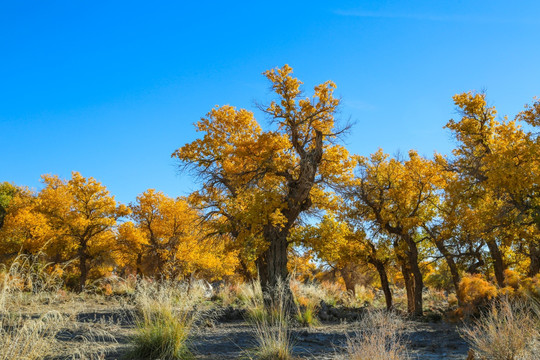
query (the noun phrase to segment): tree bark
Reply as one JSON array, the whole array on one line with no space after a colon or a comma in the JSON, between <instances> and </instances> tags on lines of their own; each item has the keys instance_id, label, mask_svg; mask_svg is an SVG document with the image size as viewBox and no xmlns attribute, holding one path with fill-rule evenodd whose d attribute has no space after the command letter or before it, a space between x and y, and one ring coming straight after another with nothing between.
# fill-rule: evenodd
<instances>
[{"instance_id":1,"label":"tree bark","mask_svg":"<svg viewBox=\"0 0 540 360\"><path fill-rule=\"evenodd\" d=\"M347 292L353 293L351 294L356 297L355 286L356 284L354 275L355 269L349 266L347 266L340 270L340 272L342 277L344 281Z\"/></svg>"},{"instance_id":2,"label":"tree bark","mask_svg":"<svg viewBox=\"0 0 540 360\"><path fill-rule=\"evenodd\" d=\"M264 231L264 238L268 241L269 245L262 255L257 260L257 266L259 273L260 282L262 291L265 296L265 304L268 306L276 305L277 300L286 302L280 305L287 309L292 309L292 303L293 299L289 284L287 264L288 260L288 250L287 233L280 231L275 227L271 226L267 226Z\"/></svg>"},{"instance_id":3,"label":"tree bark","mask_svg":"<svg viewBox=\"0 0 540 360\"><path fill-rule=\"evenodd\" d=\"M407 310L409 314L415 313L414 312L414 303L413 299L414 297L414 293L410 271L406 262L405 258L401 258L400 262L402 273L404 279L407 301Z\"/></svg>"},{"instance_id":4,"label":"tree bark","mask_svg":"<svg viewBox=\"0 0 540 360\"><path fill-rule=\"evenodd\" d=\"M81 292L84 291L85 286L87 278L87 262L88 258L87 249L87 241L83 239L80 244L79 251L79 268L80 274L79 285L79 289L77 289Z\"/></svg>"},{"instance_id":5,"label":"tree bark","mask_svg":"<svg viewBox=\"0 0 540 360\"><path fill-rule=\"evenodd\" d=\"M528 275L529 277L533 277L537 275L540 271L540 247L536 244L531 244L529 247L530 264L529 265Z\"/></svg>"},{"instance_id":6,"label":"tree bark","mask_svg":"<svg viewBox=\"0 0 540 360\"><path fill-rule=\"evenodd\" d=\"M489 251L493 261L494 271L496 280L499 287L504 287L504 275L505 265L503 259L502 254L498 245L495 240L486 241Z\"/></svg>"},{"instance_id":7,"label":"tree bark","mask_svg":"<svg viewBox=\"0 0 540 360\"><path fill-rule=\"evenodd\" d=\"M462 305L462 298L459 289L460 277L458 269L456 264L454 260L454 256L450 252L442 240L434 240L435 244L438 249L444 257L448 266L450 270L455 291L459 307Z\"/></svg>"},{"instance_id":8,"label":"tree bark","mask_svg":"<svg viewBox=\"0 0 540 360\"><path fill-rule=\"evenodd\" d=\"M139 252L137 256L136 263L136 275L139 277L143 275L142 270L142 252Z\"/></svg>"},{"instance_id":9,"label":"tree bark","mask_svg":"<svg viewBox=\"0 0 540 360\"><path fill-rule=\"evenodd\" d=\"M375 266L376 269L380 278L381 284L382 289L385 296L386 306L387 310L393 310L393 303L392 296L386 271L386 269L383 262L377 259L370 259L370 263Z\"/></svg>"},{"instance_id":10,"label":"tree bark","mask_svg":"<svg viewBox=\"0 0 540 360\"><path fill-rule=\"evenodd\" d=\"M418 262L418 251L416 243L412 237L408 234L402 236L407 246L406 254L406 258L404 259L402 268L405 281L410 284L407 286L408 304L408 311L411 315L421 317L423 314L423 301L422 297L423 287L423 281Z\"/></svg>"}]
</instances>

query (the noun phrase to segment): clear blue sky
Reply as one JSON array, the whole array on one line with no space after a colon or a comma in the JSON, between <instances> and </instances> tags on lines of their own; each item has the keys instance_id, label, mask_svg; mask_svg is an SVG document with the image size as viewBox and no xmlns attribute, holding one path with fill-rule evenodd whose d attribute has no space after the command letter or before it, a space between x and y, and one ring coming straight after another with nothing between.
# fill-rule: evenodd
<instances>
[{"instance_id":1,"label":"clear blue sky","mask_svg":"<svg viewBox=\"0 0 540 360\"><path fill-rule=\"evenodd\" d=\"M207 1L198 3L177 1L28 1L0 0L0 180L40 189L40 174L51 173L66 177L74 170L101 180L120 201L128 203L147 188L155 188L173 196L182 195L197 187L188 176L180 176L170 154L177 148L196 137L192 124L217 104L229 104L254 110L254 100L264 102L271 98L268 84L261 71L288 63L308 88L329 79L335 81L343 101L341 117L357 122L346 143L351 152L366 155L380 147L391 153L415 148L428 157L436 150L447 154L453 145L448 132L442 129L447 120L455 116L451 95L462 91L486 89L490 100L504 114L512 116L536 95L540 95L540 1L283 1L259 2Z\"/></svg>"}]
</instances>

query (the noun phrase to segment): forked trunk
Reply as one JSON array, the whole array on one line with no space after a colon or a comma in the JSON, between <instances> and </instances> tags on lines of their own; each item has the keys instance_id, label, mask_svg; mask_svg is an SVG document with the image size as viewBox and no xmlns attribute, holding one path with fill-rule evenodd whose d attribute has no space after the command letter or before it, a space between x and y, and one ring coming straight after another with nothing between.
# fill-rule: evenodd
<instances>
[{"instance_id":1,"label":"forked trunk","mask_svg":"<svg viewBox=\"0 0 540 360\"><path fill-rule=\"evenodd\" d=\"M407 234L402 237L408 247L405 252L405 256L401 256L401 265L407 291L407 295L408 311L410 315L421 317L423 314L423 301L422 297L423 287L423 281L418 262L418 251L416 243L412 237Z\"/></svg>"},{"instance_id":2,"label":"forked trunk","mask_svg":"<svg viewBox=\"0 0 540 360\"><path fill-rule=\"evenodd\" d=\"M415 313L414 312L414 292L411 273L407 263L406 264L405 259L403 259L401 263L402 275L403 275L406 293L407 301L407 310L409 314Z\"/></svg>"}]
</instances>

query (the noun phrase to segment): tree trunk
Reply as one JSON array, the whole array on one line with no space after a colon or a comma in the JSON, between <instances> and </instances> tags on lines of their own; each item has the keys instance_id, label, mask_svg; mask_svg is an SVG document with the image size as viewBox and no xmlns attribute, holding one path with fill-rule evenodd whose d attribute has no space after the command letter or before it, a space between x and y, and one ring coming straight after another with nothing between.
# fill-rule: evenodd
<instances>
[{"instance_id":1,"label":"tree trunk","mask_svg":"<svg viewBox=\"0 0 540 360\"><path fill-rule=\"evenodd\" d=\"M344 281L347 292L353 293L351 294L356 297L355 288L355 276L354 272L355 269L350 266L347 266L340 270L340 272L342 277Z\"/></svg>"},{"instance_id":2,"label":"tree trunk","mask_svg":"<svg viewBox=\"0 0 540 360\"><path fill-rule=\"evenodd\" d=\"M390 288L388 279L384 263L376 259L370 259L370 263L374 265L378 273L381 282L381 286L385 296L386 306L387 310L391 310L393 307L392 294Z\"/></svg>"},{"instance_id":3,"label":"tree trunk","mask_svg":"<svg viewBox=\"0 0 540 360\"><path fill-rule=\"evenodd\" d=\"M281 304L286 310L292 309L293 299L289 284L287 264L288 260L288 249L287 234L281 232L276 228L272 226L268 226L263 232L263 236L269 245L267 249L257 260L257 264L262 292L267 306L277 305L276 302L284 300L285 304Z\"/></svg>"},{"instance_id":4,"label":"tree trunk","mask_svg":"<svg viewBox=\"0 0 540 360\"><path fill-rule=\"evenodd\" d=\"M401 255L397 255L398 262L400 265L404 281L406 293L407 303L407 310L409 314L414 313L414 300L413 302L414 294L411 276L406 259Z\"/></svg>"},{"instance_id":5,"label":"tree trunk","mask_svg":"<svg viewBox=\"0 0 540 360\"><path fill-rule=\"evenodd\" d=\"M138 253L136 261L136 273L137 277L141 277L142 275L142 252Z\"/></svg>"},{"instance_id":6,"label":"tree trunk","mask_svg":"<svg viewBox=\"0 0 540 360\"><path fill-rule=\"evenodd\" d=\"M499 287L504 287L504 277L505 263L504 265L502 254L495 240L486 241L489 251L493 261L494 271L496 280Z\"/></svg>"},{"instance_id":7,"label":"tree trunk","mask_svg":"<svg viewBox=\"0 0 540 360\"><path fill-rule=\"evenodd\" d=\"M423 281L418 262L418 251L416 243L410 235L405 235L404 239L407 245L407 249L406 253L407 257L407 267L409 272L412 289L407 294L411 293L412 297L411 301L407 301L413 307L408 311L414 316L423 316L423 301L422 297L423 287Z\"/></svg>"},{"instance_id":8,"label":"tree trunk","mask_svg":"<svg viewBox=\"0 0 540 360\"><path fill-rule=\"evenodd\" d=\"M537 275L540 271L540 246L537 246L539 245L533 243L529 247L530 259L530 263L529 267L528 274L529 277L533 277Z\"/></svg>"},{"instance_id":9,"label":"tree trunk","mask_svg":"<svg viewBox=\"0 0 540 360\"><path fill-rule=\"evenodd\" d=\"M78 253L79 251L79 266L80 274L79 285L79 289L77 289L81 292L84 291L85 286L87 278L87 262L88 258L87 249L87 244L86 240L82 240L80 246Z\"/></svg>"},{"instance_id":10,"label":"tree trunk","mask_svg":"<svg viewBox=\"0 0 540 360\"><path fill-rule=\"evenodd\" d=\"M254 278L252 274L249 270L247 266L247 265L243 259L241 259L239 260L239 264L240 266L239 271L241 275L244 279L245 281L250 282L254 280Z\"/></svg>"},{"instance_id":11,"label":"tree trunk","mask_svg":"<svg viewBox=\"0 0 540 360\"><path fill-rule=\"evenodd\" d=\"M423 315L423 297L422 299L423 291L423 281L421 272L417 261L411 263L413 279L414 308L413 313L414 316L419 316L419 317Z\"/></svg>"},{"instance_id":12,"label":"tree trunk","mask_svg":"<svg viewBox=\"0 0 540 360\"><path fill-rule=\"evenodd\" d=\"M438 249L444 257L449 268L451 273L453 285L454 285L456 296L458 301L458 305L461 306L462 304L462 299L459 290L460 277L458 269L453 256L449 251L445 245L442 240L434 240L435 244Z\"/></svg>"}]
</instances>

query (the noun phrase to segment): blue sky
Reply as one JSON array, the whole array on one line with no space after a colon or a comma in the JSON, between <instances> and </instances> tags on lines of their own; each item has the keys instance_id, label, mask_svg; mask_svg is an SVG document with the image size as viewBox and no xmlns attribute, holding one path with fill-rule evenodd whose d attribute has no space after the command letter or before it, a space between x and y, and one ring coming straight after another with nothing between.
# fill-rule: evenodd
<instances>
[{"instance_id":1,"label":"blue sky","mask_svg":"<svg viewBox=\"0 0 540 360\"><path fill-rule=\"evenodd\" d=\"M177 148L197 137L192 124L216 105L229 104L254 110L254 101L265 102L272 98L267 81L261 74L264 70L288 63L305 84L307 93L316 84L330 79L337 83L337 93L343 100L340 116L356 123L345 143L351 152L368 156L379 147L390 153L414 148L428 157L436 150L447 154L453 146L449 133L442 128L449 118L456 117L451 95L470 90L486 90L490 101L502 114L513 115L540 93L540 3L536 1L276 1L268 2L92 1L0 1L0 145L2 150L0 180L40 189L40 174L50 173L66 177L74 170L101 180L120 201L129 202L146 189L155 188L173 196L184 195L198 186L188 176L178 174L176 163L169 155Z\"/></svg>"}]
</instances>

